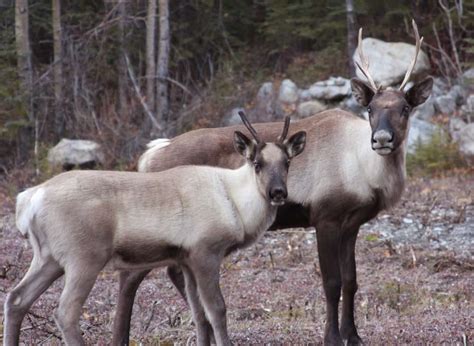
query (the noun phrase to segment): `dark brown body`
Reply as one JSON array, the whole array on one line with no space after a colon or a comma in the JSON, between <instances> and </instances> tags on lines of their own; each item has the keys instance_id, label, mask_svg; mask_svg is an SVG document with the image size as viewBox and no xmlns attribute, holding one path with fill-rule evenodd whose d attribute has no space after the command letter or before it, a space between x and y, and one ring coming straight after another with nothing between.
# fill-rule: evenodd
<instances>
[{"instance_id":1,"label":"dark brown body","mask_svg":"<svg viewBox=\"0 0 474 346\"><path fill-rule=\"evenodd\" d=\"M403 144L389 156L378 155L371 148L371 129L368 122L342 110L330 110L292 124L290 134L304 129L307 133L306 150L292 161L288 178L288 199L286 204L279 209L273 228L302 227L314 226L317 230L318 250L327 302L328 317L325 340L329 343L340 343L342 338L354 342L359 340L354 322L353 299L357 289L354 250L356 238L360 225L375 217L380 210L394 204L400 198L404 182L404 148ZM245 130L240 126L235 127L195 130L172 139L169 145L155 151L151 149L141 158L140 169L147 171L162 171L175 166L188 164L217 166L232 168L242 164L242 158L234 152L230 136L236 129ZM114 329L114 344L128 343L129 322L135 291L148 272L136 272L122 275L119 301ZM263 140L274 137L281 129L281 123L254 124ZM179 268L169 268L170 277L183 294L182 279ZM340 332L337 309L342 287L343 298L342 318Z\"/></svg>"},{"instance_id":2,"label":"dark brown body","mask_svg":"<svg viewBox=\"0 0 474 346\"><path fill-rule=\"evenodd\" d=\"M279 208L273 228L312 226L316 227L319 258L327 306L327 317L324 344L343 345L343 340L352 345L361 343L354 321L354 296L357 290L355 251L356 238L361 225L374 217L382 210L393 205L400 199L405 184L405 150L409 126L409 116L413 108L425 102L431 92L433 80L428 78L403 92L414 68L422 40L419 35L416 23L412 21L416 39L416 52L399 90L386 90L376 84L370 75L369 66L362 49L362 28L359 32L359 47L360 64L355 62L370 84L357 79L351 79L352 95L369 112L369 123L341 110L329 110L292 124L292 132L303 129L307 132L306 151L294 160L288 175L288 197L286 205ZM168 146L148 150L140 159L139 171L158 171L184 164L209 165L233 168L240 164L239 159L233 154L228 136L236 127L216 129L206 129L190 132L173 139ZM121 275L119 300L114 328L114 344L127 344L134 296L139 285L148 272L141 271ZM276 134L282 125L272 123L255 126L265 141ZM168 267L168 275L184 297L183 278L180 268ZM341 292L343 297L341 321L339 325L338 309Z\"/></svg>"}]
</instances>

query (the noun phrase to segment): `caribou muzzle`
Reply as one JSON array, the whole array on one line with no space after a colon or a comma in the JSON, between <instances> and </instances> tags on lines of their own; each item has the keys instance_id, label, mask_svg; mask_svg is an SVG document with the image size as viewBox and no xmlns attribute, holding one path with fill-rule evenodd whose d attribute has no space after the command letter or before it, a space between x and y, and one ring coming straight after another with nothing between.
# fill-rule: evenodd
<instances>
[{"instance_id":1,"label":"caribou muzzle","mask_svg":"<svg viewBox=\"0 0 474 346\"><path fill-rule=\"evenodd\" d=\"M269 193L270 201L271 205L278 206L280 206L284 204L288 195L286 187L282 185L278 186L275 186L270 189Z\"/></svg>"},{"instance_id":2,"label":"caribou muzzle","mask_svg":"<svg viewBox=\"0 0 474 346\"><path fill-rule=\"evenodd\" d=\"M381 155L386 155L391 153L394 149L394 135L393 131L386 129L379 129L381 130L374 131L372 135L372 149Z\"/></svg>"}]
</instances>

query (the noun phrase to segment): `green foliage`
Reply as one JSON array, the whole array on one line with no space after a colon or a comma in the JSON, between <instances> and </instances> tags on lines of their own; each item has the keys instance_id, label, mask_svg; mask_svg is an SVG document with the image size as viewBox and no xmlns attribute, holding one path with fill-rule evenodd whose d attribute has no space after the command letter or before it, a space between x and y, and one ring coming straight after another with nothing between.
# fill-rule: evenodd
<instances>
[{"instance_id":1,"label":"green foliage","mask_svg":"<svg viewBox=\"0 0 474 346\"><path fill-rule=\"evenodd\" d=\"M346 54L341 54L341 48L336 45L331 45L316 52L298 55L288 66L286 72L286 76L294 81L298 86L308 86L316 81L326 79L332 75L343 75L346 58Z\"/></svg>"},{"instance_id":2,"label":"green foliage","mask_svg":"<svg viewBox=\"0 0 474 346\"><path fill-rule=\"evenodd\" d=\"M442 132L437 132L428 143L424 144L419 142L416 147L415 154L407 154L407 171L409 175L429 175L438 174L444 171L451 169L465 166L465 163L459 153L457 144L451 141L450 140L447 135Z\"/></svg>"},{"instance_id":3,"label":"green foliage","mask_svg":"<svg viewBox=\"0 0 474 346\"><path fill-rule=\"evenodd\" d=\"M345 42L345 14L343 5L344 1L310 0L291 1L287 0L276 0L267 3L267 14L260 30L268 44L272 47L274 51L283 51L292 48L311 48L320 49L328 46Z\"/></svg>"}]
</instances>

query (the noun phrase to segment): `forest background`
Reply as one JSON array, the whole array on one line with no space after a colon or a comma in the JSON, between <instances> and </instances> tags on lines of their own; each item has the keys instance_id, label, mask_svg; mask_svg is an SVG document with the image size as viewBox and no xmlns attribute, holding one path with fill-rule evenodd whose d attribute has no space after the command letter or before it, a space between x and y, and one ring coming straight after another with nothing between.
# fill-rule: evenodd
<instances>
[{"instance_id":1,"label":"forest background","mask_svg":"<svg viewBox=\"0 0 474 346\"><path fill-rule=\"evenodd\" d=\"M269 80L275 83L289 77L300 86L333 76L351 77L355 74L352 59L358 27L364 27L364 36L390 41L411 42L410 18L415 19L425 40L424 50L429 56L434 75L454 80L473 64L474 1L420 0L413 1L341 0L139 0L135 1L55 0L0 0L0 175L7 175L16 169L40 173L45 170L47 150L63 138L91 139L100 143L106 154L105 168L133 169L137 157L151 138L162 136L170 137L195 128L221 125L222 119L231 108L249 106L261 83Z\"/></svg>"}]
</instances>

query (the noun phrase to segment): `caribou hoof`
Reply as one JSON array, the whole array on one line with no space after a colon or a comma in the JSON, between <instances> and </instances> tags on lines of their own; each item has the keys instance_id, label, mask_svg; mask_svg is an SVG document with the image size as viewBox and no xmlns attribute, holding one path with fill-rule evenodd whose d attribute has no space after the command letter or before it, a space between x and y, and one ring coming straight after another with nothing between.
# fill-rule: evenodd
<instances>
[{"instance_id":1,"label":"caribou hoof","mask_svg":"<svg viewBox=\"0 0 474 346\"><path fill-rule=\"evenodd\" d=\"M342 328L341 329L341 335L346 345L364 345L364 343L357 333L356 329L352 328L349 330Z\"/></svg>"},{"instance_id":2,"label":"caribou hoof","mask_svg":"<svg viewBox=\"0 0 474 346\"><path fill-rule=\"evenodd\" d=\"M339 333L333 333L331 334L327 334L324 339L324 345L327 346L343 346L344 344L344 343Z\"/></svg>"}]
</instances>

